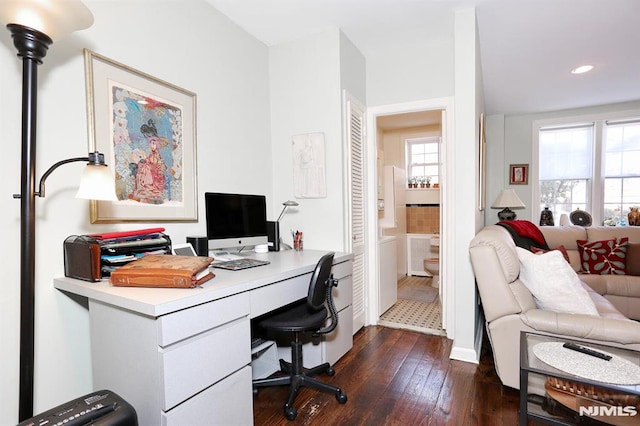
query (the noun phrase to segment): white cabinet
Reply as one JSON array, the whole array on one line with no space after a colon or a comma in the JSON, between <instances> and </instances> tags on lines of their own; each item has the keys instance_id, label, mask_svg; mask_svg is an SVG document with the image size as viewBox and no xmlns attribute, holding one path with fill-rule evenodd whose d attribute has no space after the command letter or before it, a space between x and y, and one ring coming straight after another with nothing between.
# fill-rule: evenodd
<instances>
[{"instance_id":1,"label":"white cabinet","mask_svg":"<svg viewBox=\"0 0 640 426\"><path fill-rule=\"evenodd\" d=\"M249 386L231 386L220 383L225 377L231 377L247 367L251 360L250 351L249 293L243 293L156 318L148 317L99 302L90 301L92 352L95 389L111 389L133 405L137 412L140 424L189 424L174 421L185 415L172 413L199 412L195 407L202 405L194 396L206 390L209 394L221 393L219 385L230 400L248 401L241 413L251 412L252 392L249 379ZM215 414L208 412L212 424L218 424Z\"/></svg>"},{"instance_id":2,"label":"white cabinet","mask_svg":"<svg viewBox=\"0 0 640 426\"><path fill-rule=\"evenodd\" d=\"M388 236L381 238L378 243L378 253L379 257L378 261L379 269L379 306L378 313L381 315L397 302L397 246L396 237Z\"/></svg>"},{"instance_id":3,"label":"white cabinet","mask_svg":"<svg viewBox=\"0 0 640 426\"><path fill-rule=\"evenodd\" d=\"M394 166L385 166L383 179L384 185L384 205L383 216L378 223L381 228L395 228L402 227L406 222L405 216L406 212L405 182L406 178L405 170Z\"/></svg>"}]
</instances>

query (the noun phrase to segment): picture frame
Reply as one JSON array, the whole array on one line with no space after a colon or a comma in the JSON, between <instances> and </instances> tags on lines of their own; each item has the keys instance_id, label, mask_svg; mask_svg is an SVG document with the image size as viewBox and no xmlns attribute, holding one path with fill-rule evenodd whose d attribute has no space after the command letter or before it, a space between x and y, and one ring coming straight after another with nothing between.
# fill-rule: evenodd
<instances>
[{"instance_id":1,"label":"picture frame","mask_svg":"<svg viewBox=\"0 0 640 426\"><path fill-rule=\"evenodd\" d=\"M325 140L324 133L320 132L298 134L292 136L293 166L294 188L294 198L325 198L327 194L325 156Z\"/></svg>"},{"instance_id":2,"label":"picture frame","mask_svg":"<svg viewBox=\"0 0 640 426\"><path fill-rule=\"evenodd\" d=\"M194 93L84 48L87 101L87 111L89 150L102 152L113 176L118 201L90 201L90 223L197 221L196 124L196 97Z\"/></svg>"},{"instance_id":3,"label":"picture frame","mask_svg":"<svg viewBox=\"0 0 640 426\"><path fill-rule=\"evenodd\" d=\"M510 166L509 183L512 185L528 185L528 172L529 164L511 164Z\"/></svg>"},{"instance_id":4,"label":"picture frame","mask_svg":"<svg viewBox=\"0 0 640 426\"><path fill-rule=\"evenodd\" d=\"M193 256L197 256L197 255L191 243L180 243L178 244L172 244L172 250L171 250L173 255Z\"/></svg>"},{"instance_id":5,"label":"picture frame","mask_svg":"<svg viewBox=\"0 0 640 426\"><path fill-rule=\"evenodd\" d=\"M481 112L479 123L479 137L478 170L477 196L478 204L478 210L482 212L485 208L486 182L486 151L485 128L485 114Z\"/></svg>"}]
</instances>

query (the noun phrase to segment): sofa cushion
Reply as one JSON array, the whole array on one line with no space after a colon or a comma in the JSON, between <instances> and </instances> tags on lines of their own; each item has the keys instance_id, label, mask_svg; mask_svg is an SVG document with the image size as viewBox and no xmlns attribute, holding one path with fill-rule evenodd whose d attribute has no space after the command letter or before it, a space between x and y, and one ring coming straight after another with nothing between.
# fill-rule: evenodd
<instances>
[{"instance_id":1,"label":"sofa cushion","mask_svg":"<svg viewBox=\"0 0 640 426\"><path fill-rule=\"evenodd\" d=\"M628 245L628 237L589 242L582 240L578 240L577 243L581 261L581 268L580 272L584 273L605 275L606 274L613 274L622 275L626 274L626 257Z\"/></svg>"},{"instance_id":2,"label":"sofa cushion","mask_svg":"<svg viewBox=\"0 0 640 426\"><path fill-rule=\"evenodd\" d=\"M566 249L563 245L550 249L552 250L556 250L561 252L565 260L570 264L570 260L569 255ZM544 253L550 250L547 250L541 249L534 246L531 246L531 250L534 254L543 253Z\"/></svg>"},{"instance_id":3,"label":"sofa cushion","mask_svg":"<svg viewBox=\"0 0 640 426\"><path fill-rule=\"evenodd\" d=\"M636 276L640 276L640 243L635 243L629 242L628 246L626 262L627 274Z\"/></svg>"},{"instance_id":4,"label":"sofa cushion","mask_svg":"<svg viewBox=\"0 0 640 426\"><path fill-rule=\"evenodd\" d=\"M534 254L527 250L516 247L520 263L520 279L533 295L538 308L557 312L593 315L598 316L598 311L594 302L589 296L576 273L566 261L560 251L549 251L545 253Z\"/></svg>"}]
</instances>

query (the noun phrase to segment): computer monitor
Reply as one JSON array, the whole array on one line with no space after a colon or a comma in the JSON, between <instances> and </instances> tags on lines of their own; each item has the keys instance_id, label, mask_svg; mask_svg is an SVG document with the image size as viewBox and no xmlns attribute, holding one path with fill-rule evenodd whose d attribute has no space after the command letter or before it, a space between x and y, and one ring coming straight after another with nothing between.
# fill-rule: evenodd
<instances>
[{"instance_id":1,"label":"computer monitor","mask_svg":"<svg viewBox=\"0 0 640 426\"><path fill-rule=\"evenodd\" d=\"M224 249L263 244L267 244L266 196L261 195L237 194L205 192L206 228L209 250Z\"/></svg>"}]
</instances>

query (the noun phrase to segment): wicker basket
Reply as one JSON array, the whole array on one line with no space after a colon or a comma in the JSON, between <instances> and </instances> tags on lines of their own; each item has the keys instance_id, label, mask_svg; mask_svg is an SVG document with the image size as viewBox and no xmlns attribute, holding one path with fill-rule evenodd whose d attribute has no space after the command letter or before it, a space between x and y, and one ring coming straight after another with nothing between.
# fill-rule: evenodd
<instances>
[{"instance_id":1,"label":"wicker basket","mask_svg":"<svg viewBox=\"0 0 640 426\"><path fill-rule=\"evenodd\" d=\"M620 426L631 426L640 424L640 397L632 395L618 393L607 389L591 385L581 384L553 377L549 377L545 383L545 389L549 397L557 401L566 407L578 413L581 406L631 407L635 407L637 415L631 416L600 416L594 415L590 417L609 424Z\"/></svg>"}]
</instances>

